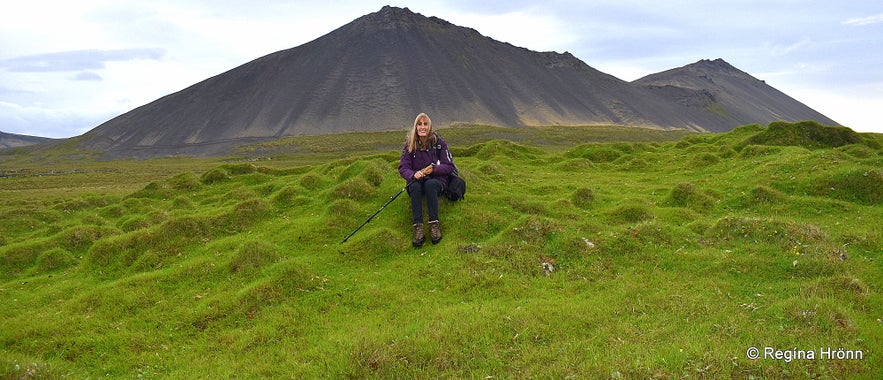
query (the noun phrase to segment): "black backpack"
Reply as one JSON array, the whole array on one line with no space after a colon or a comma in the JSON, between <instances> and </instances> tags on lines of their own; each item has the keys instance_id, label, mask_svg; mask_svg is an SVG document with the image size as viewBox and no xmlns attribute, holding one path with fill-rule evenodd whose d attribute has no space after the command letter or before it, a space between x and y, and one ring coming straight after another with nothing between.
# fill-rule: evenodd
<instances>
[{"instance_id":1,"label":"black backpack","mask_svg":"<svg viewBox=\"0 0 883 380\"><path fill-rule=\"evenodd\" d=\"M466 188L466 183L464 179L458 175L456 169L452 173L448 175L448 186L445 192L448 199L452 201L456 201L465 198Z\"/></svg>"},{"instance_id":2,"label":"black backpack","mask_svg":"<svg viewBox=\"0 0 883 380\"><path fill-rule=\"evenodd\" d=\"M445 194L448 199L452 201L457 201L465 198L466 188L466 183L464 179L459 176L457 168L452 159L453 171L448 176L448 185L445 191ZM436 148L439 162L441 157L441 147L439 144Z\"/></svg>"}]
</instances>

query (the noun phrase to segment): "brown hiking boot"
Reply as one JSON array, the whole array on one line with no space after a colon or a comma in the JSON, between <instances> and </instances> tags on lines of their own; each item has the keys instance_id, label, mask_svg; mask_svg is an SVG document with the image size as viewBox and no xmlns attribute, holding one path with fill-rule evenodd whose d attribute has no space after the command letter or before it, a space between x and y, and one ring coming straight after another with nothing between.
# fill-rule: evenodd
<instances>
[{"instance_id":1,"label":"brown hiking boot","mask_svg":"<svg viewBox=\"0 0 883 380\"><path fill-rule=\"evenodd\" d=\"M430 227L430 232L431 240L432 244L437 244L442 238L442 234L440 228L440 224L438 220L434 221L430 221L429 223Z\"/></svg>"},{"instance_id":2,"label":"brown hiking boot","mask_svg":"<svg viewBox=\"0 0 883 380\"><path fill-rule=\"evenodd\" d=\"M419 224L414 224L414 238L411 244L415 247L423 247L425 240L425 234L424 227L422 223L417 223Z\"/></svg>"}]
</instances>

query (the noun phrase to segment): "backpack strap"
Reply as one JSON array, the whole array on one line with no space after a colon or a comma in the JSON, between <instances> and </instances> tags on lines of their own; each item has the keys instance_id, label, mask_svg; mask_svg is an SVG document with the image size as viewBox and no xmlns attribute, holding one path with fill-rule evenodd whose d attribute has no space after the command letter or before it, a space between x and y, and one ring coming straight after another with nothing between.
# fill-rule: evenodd
<instances>
[{"instance_id":1,"label":"backpack strap","mask_svg":"<svg viewBox=\"0 0 883 380\"><path fill-rule=\"evenodd\" d=\"M442 151L441 144L437 144L435 148L435 149L437 153L437 159L439 163L440 163ZM453 167L452 174L455 175L459 175L458 170L456 166L453 161L452 157L449 156L450 160L451 163Z\"/></svg>"}]
</instances>

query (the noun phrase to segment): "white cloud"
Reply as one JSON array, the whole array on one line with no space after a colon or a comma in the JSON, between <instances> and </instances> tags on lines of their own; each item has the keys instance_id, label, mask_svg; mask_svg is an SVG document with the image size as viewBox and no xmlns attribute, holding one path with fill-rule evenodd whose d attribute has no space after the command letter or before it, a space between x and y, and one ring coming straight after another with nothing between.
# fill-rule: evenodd
<instances>
[{"instance_id":1,"label":"white cloud","mask_svg":"<svg viewBox=\"0 0 883 380\"><path fill-rule=\"evenodd\" d=\"M82 81L100 81L104 79L99 75L93 72L89 71L85 71L78 73L73 79L72 77L73 80Z\"/></svg>"},{"instance_id":2,"label":"white cloud","mask_svg":"<svg viewBox=\"0 0 883 380\"><path fill-rule=\"evenodd\" d=\"M553 51L562 52L574 46L581 36L565 22L552 14L533 9L508 12L500 14L488 14L447 12L444 16L437 16L457 25L473 28L483 35L499 41L536 51Z\"/></svg>"},{"instance_id":3,"label":"white cloud","mask_svg":"<svg viewBox=\"0 0 883 380\"><path fill-rule=\"evenodd\" d=\"M765 46L771 56L778 57L787 55L791 53L807 46L811 44L811 39L807 38L802 39L793 43L783 45L783 44L766 43Z\"/></svg>"},{"instance_id":4,"label":"white cloud","mask_svg":"<svg viewBox=\"0 0 883 380\"><path fill-rule=\"evenodd\" d=\"M843 21L843 24L848 25L858 26L862 26L874 24L879 23L883 23L883 14L878 14L876 15L870 16L857 18L853 18Z\"/></svg>"},{"instance_id":5,"label":"white cloud","mask_svg":"<svg viewBox=\"0 0 883 380\"><path fill-rule=\"evenodd\" d=\"M154 60L160 60L165 53L165 49L159 48L134 48L130 49L103 50L95 49L57 52L23 56L0 60L0 67L12 72L35 72L68 71L103 69L107 62L137 60L141 59Z\"/></svg>"},{"instance_id":6,"label":"white cloud","mask_svg":"<svg viewBox=\"0 0 883 380\"><path fill-rule=\"evenodd\" d=\"M0 102L0 130L10 133L55 138L64 138L82 134L100 123L109 119L113 115L106 113L88 113L76 108L26 106L5 102Z\"/></svg>"}]
</instances>

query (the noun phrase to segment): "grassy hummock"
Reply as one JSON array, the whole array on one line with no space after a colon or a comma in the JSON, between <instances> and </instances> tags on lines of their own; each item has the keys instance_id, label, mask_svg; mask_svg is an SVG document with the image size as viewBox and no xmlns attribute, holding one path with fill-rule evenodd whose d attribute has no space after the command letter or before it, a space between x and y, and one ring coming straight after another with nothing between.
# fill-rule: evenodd
<instances>
[{"instance_id":1,"label":"grassy hummock","mask_svg":"<svg viewBox=\"0 0 883 380\"><path fill-rule=\"evenodd\" d=\"M408 201L399 198L344 244L339 242L404 185L396 170L403 133L358 135L361 146L353 148L354 135L295 138L253 146L225 161L187 158L103 162L87 159L38 163L17 153L0 161L7 174L0 183L0 377L143 378L683 378L879 378L883 373L883 266L883 136L843 131L779 123L767 127L751 125L723 134L668 134L658 131L596 127L501 129L477 126L441 129L469 186L465 202L441 202L442 243L413 249ZM751 348L758 348L759 359L748 358Z\"/></svg>"}]
</instances>

